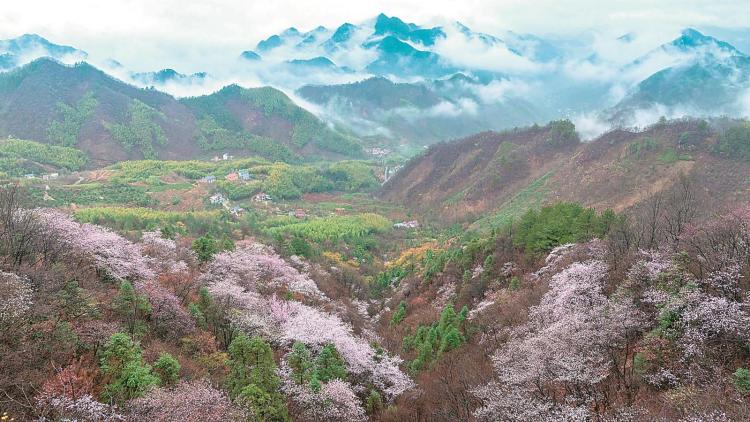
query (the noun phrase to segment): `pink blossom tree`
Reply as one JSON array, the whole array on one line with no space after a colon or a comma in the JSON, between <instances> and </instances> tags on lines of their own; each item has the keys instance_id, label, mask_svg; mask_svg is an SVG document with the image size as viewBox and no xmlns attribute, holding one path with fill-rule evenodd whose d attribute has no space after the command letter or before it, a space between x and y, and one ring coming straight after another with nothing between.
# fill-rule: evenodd
<instances>
[{"instance_id":1,"label":"pink blossom tree","mask_svg":"<svg viewBox=\"0 0 750 422\"><path fill-rule=\"evenodd\" d=\"M629 298L622 296L605 297L603 287L607 274L607 266L600 261L591 260L586 262L576 262L550 278L548 292L543 296L539 305L530 309L528 322L510 332L508 342L492 357L499 380L478 390L477 395L484 400L485 406L477 411L477 416L484 420L527 420L528 416L540 420L553 420L564 414L569 420L579 414L584 419L591 406L601 399L597 387L611 375L613 369L623 367L627 352L622 357L620 351L631 346L646 323L644 314L637 310ZM561 390L569 393L561 395Z\"/></svg>"},{"instance_id":2,"label":"pink blossom tree","mask_svg":"<svg viewBox=\"0 0 750 422\"><path fill-rule=\"evenodd\" d=\"M282 390L293 402L293 408L307 420L341 422L366 420L366 413L352 387L348 382L337 379L322 384L319 391L314 391L306 384L297 383L292 375L292 370L284 363L279 371L282 381Z\"/></svg>"},{"instance_id":3,"label":"pink blossom tree","mask_svg":"<svg viewBox=\"0 0 750 422\"><path fill-rule=\"evenodd\" d=\"M189 269L190 264L195 263L197 259L194 252L189 249L179 247L174 240L163 238L160 230L143 232L141 240L141 245L143 253L151 258L152 267L160 274L181 274L186 273Z\"/></svg>"},{"instance_id":4,"label":"pink blossom tree","mask_svg":"<svg viewBox=\"0 0 750 422\"><path fill-rule=\"evenodd\" d=\"M90 224L80 224L74 221L68 216L58 211L50 210L41 210L39 216L44 225L42 229L46 234L55 238L66 247L68 257L90 267L107 276L119 280L146 280L154 278L155 273L151 268L150 258L144 257L139 246L131 242L119 235L105 228Z\"/></svg>"},{"instance_id":5,"label":"pink blossom tree","mask_svg":"<svg viewBox=\"0 0 750 422\"><path fill-rule=\"evenodd\" d=\"M4 272L0 271L0 325L11 322L24 315L30 308L32 304L32 298L33 292L29 280L13 273Z\"/></svg>"},{"instance_id":6,"label":"pink blossom tree","mask_svg":"<svg viewBox=\"0 0 750 422\"><path fill-rule=\"evenodd\" d=\"M174 389L160 388L153 389L143 397L131 401L128 406L130 411L129 419L135 421L170 422L174 421L191 422L214 421L238 421L245 420L241 411L233 405L225 393L215 388L206 379L188 382L184 381L178 384Z\"/></svg>"},{"instance_id":7,"label":"pink blossom tree","mask_svg":"<svg viewBox=\"0 0 750 422\"><path fill-rule=\"evenodd\" d=\"M165 288L155 281L149 281L136 283L135 287L138 293L146 295L151 306L151 319L157 328L157 332L164 337L178 339L195 331L195 321L186 309L181 304L179 299L172 292Z\"/></svg>"},{"instance_id":8,"label":"pink blossom tree","mask_svg":"<svg viewBox=\"0 0 750 422\"><path fill-rule=\"evenodd\" d=\"M279 288L284 288L290 291L300 293L311 298L321 299L325 297L311 278L301 273L268 248L258 244L238 246L237 250L224 252L217 254L200 280L206 285L219 280L230 282L250 290L269 294Z\"/></svg>"}]
</instances>

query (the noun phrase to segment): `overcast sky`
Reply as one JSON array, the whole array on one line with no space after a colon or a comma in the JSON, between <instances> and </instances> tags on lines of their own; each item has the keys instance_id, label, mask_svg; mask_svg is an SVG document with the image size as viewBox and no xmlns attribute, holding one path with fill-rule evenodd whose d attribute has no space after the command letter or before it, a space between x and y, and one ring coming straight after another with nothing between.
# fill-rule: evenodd
<instances>
[{"instance_id":1,"label":"overcast sky","mask_svg":"<svg viewBox=\"0 0 750 422\"><path fill-rule=\"evenodd\" d=\"M334 28L344 22L357 23L373 17L381 12L420 24L437 24L458 20L475 30L492 33L508 30L546 35L553 34L572 35L588 29L612 32L648 32L653 36L670 37L685 26L726 29L725 34L747 37L750 26L750 7L747 0L434 0L427 1L401 0L362 1L348 0L201 0L3 0L0 9L0 38L10 38L25 33L37 33L57 43L72 45L100 58L111 57L136 70L176 67L181 72L201 71L201 63L237 55L243 50L253 48L258 41L291 26L305 31L320 25Z\"/></svg>"}]
</instances>

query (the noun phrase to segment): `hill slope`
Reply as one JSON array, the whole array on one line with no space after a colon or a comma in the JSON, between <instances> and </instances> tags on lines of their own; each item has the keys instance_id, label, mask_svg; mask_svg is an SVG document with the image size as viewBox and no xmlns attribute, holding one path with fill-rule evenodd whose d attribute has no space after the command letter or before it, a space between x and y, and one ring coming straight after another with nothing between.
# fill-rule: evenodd
<instances>
[{"instance_id":1,"label":"hill slope","mask_svg":"<svg viewBox=\"0 0 750 422\"><path fill-rule=\"evenodd\" d=\"M94 163L104 163L132 158L153 157L168 159L181 159L207 155L218 150L242 154L259 154L274 159L294 159L298 156L342 155L357 156L360 152L359 143L336 132L308 112L297 106L281 92L270 88L248 90L235 86L210 95L180 101L169 95L153 90L137 88L120 81L85 63L67 66L49 59L39 59L17 70L0 75L0 135L37 140L48 143L78 148L86 152Z\"/></svg>"},{"instance_id":2,"label":"hill slope","mask_svg":"<svg viewBox=\"0 0 750 422\"><path fill-rule=\"evenodd\" d=\"M620 211L636 206L651 194L669 189L683 175L691 176L703 201L712 204L705 212L715 212L717 207L726 208L739 201L750 199L746 184L750 174L750 165L747 161L729 159L715 153L720 137L699 120L682 120L655 125L642 132L612 131L591 142L579 143L577 138L570 135L572 124L565 122L554 122L546 126L502 133L486 132L453 142L434 145L421 156L411 161L383 186L382 195L387 200L406 203L413 210L447 221L474 221L481 216L486 216L478 223L488 226L499 226L529 209L554 201L573 201L600 209L611 208Z\"/></svg>"}]
</instances>

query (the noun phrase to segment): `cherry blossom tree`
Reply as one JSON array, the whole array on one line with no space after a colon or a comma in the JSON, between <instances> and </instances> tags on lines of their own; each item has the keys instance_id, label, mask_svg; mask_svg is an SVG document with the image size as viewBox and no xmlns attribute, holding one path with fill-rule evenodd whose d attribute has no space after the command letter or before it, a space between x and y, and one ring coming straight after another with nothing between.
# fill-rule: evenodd
<instances>
[{"instance_id":1,"label":"cherry blossom tree","mask_svg":"<svg viewBox=\"0 0 750 422\"><path fill-rule=\"evenodd\" d=\"M377 353L367 341L354 335L350 326L344 323L336 316L297 302L283 302L273 297L270 304L271 313L279 320L285 343L291 344L297 341L317 347L321 347L327 344L333 344L346 362L348 372L355 375L360 375L371 380L385 395L387 399L391 400L413 386L413 381L399 369L400 359L383 353Z\"/></svg>"},{"instance_id":2,"label":"cherry blossom tree","mask_svg":"<svg viewBox=\"0 0 750 422\"><path fill-rule=\"evenodd\" d=\"M324 297L311 280L276 256L268 256L268 250L258 245L218 254L199 280L206 285L216 304L223 312L234 327L250 335L259 335L279 346L289 347L297 341L316 348L332 343L345 361L348 372L358 379L372 383L383 392L386 399L391 400L413 386L412 380L399 369L400 359L375 350L367 341L354 335L350 326L334 315L296 301L284 301L268 295L275 290L268 288L282 286L320 298Z\"/></svg>"},{"instance_id":3,"label":"cherry blossom tree","mask_svg":"<svg viewBox=\"0 0 750 422\"><path fill-rule=\"evenodd\" d=\"M43 394L37 400L37 410L44 415L39 419L42 421L55 421L59 420L74 421L90 421L107 422L126 421L125 417L119 413L117 408L97 401L91 395L86 395L75 399L64 396L58 396Z\"/></svg>"},{"instance_id":4,"label":"cherry blossom tree","mask_svg":"<svg viewBox=\"0 0 750 422\"><path fill-rule=\"evenodd\" d=\"M160 388L153 389L143 397L131 401L128 406L130 411L129 420L136 421L170 422L174 421L189 422L216 421L236 421L245 420L241 411L233 405L225 393L215 388L206 380L197 380L188 382L184 381L178 384L174 389Z\"/></svg>"},{"instance_id":5,"label":"cherry blossom tree","mask_svg":"<svg viewBox=\"0 0 750 422\"><path fill-rule=\"evenodd\" d=\"M550 420L562 419L569 420L584 419L590 408L603 406L597 386L609 377L613 368L619 368L627 355L618 359L619 350L628 348L645 325L645 316L637 310L629 298L616 295L610 298L604 296L603 287L607 274L607 265L600 261L592 260L584 262L576 262L550 278L548 292L543 296L539 305L530 309L528 323L510 331L508 343L499 350L493 359L499 381L479 389L477 393L486 403L476 414L483 420L525 420L531 419Z\"/></svg>"},{"instance_id":6,"label":"cherry blossom tree","mask_svg":"<svg viewBox=\"0 0 750 422\"><path fill-rule=\"evenodd\" d=\"M307 383L298 383L294 378L290 367L285 364L279 370L282 381L282 389L287 396L292 399L294 406L305 419L317 421L339 421L343 422L350 421L366 421L366 415L358 397L349 383L339 379L335 379L321 385L319 391L313 391Z\"/></svg>"},{"instance_id":7,"label":"cherry blossom tree","mask_svg":"<svg viewBox=\"0 0 750 422\"><path fill-rule=\"evenodd\" d=\"M190 265L197 263L197 258L192 250L188 248L180 247L175 240L164 238L160 230L143 232L141 240L141 245L143 253L151 258L152 267L160 274L184 275L188 272Z\"/></svg>"},{"instance_id":8,"label":"cherry blossom tree","mask_svg":"<svg viewBox=\"0 0 750 422\"><path fill-rule=\"evenodd\" d=\"M301 273L268 248L258 244L238 246L235 251L226 251L216 255L201 278L201 283L208 284L221 280L232 283L253 291L268 293L280 288L284 288L313 298L321 299L326 298L311 278Z\"/></svg>"},{"instance_id":9,"label":"cherry blossom tree","mask_svg":"<svg viewBox=\"0 0 750 422\"><path fill-rule=\"evenodd\" d=\"M41 210L39 214L45 235L52 236L65 246L68 257L90 267L107 276L119 280L148 280L155 277L155 273L151 268L151 259L142 255L140 247L117 234L105 228L90 224L79 224L67 215L55 210Z\"/></svg>"},{"instance_id":10,"label":"cherry blossom tree","mask_svg":"<svg viewBox=\"0 0 750 422\"><path fill-rule=\"evenodd\" d=\"M156 326L160 335L174 339L178 339L195 331L195 321L188 311L181 304L179 299L172 292L165 288L155 281L138 282L135 287L139 294L146 295L151 306L151 319Z\"/></svg>"},{"instance_id":11,"label":"cherry blossom tree","mask_svg":"<svg viewBox=\"0 0 750 422\"><path fill-rule=\"evenodd\" d=\"M33 292L29 280L13 273L4 272L0 271L0 324L4 324L12 321L24 315L30 308L32 304L32 298Z\"/></svg>"}]
</instances>

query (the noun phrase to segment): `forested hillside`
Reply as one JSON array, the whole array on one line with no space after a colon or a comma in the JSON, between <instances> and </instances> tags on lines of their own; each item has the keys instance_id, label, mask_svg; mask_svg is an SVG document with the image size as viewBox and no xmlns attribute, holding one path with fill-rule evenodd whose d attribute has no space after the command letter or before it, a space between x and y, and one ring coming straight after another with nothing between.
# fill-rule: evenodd
<instances>
[{"instance_id":1,"label":"forested hillside","mask_svg":"<svg viewBox=\"0 0 750 422\"><path fill-rule=\"evenodd\" d=\"M706 216L748 200L747 182L750 172L746 145L750 144L747 121L684 119L658 123L643 130L614 130L590 142L581 142L572 123L565 121L553 122L545 126L502 132L487 132L453 142L437 144L409 163L383 187L382 195L387 200L408 204L411 208L449 222L473 222L481 218L478 224L498 227L521 215L526 209L557 201L575 201L598 209L611 208L618 211L631 210L651 194L667 191L685 176L697 185L696 194L716 208L704 210Z\"/></svg>"},{"instance_id":2,"label":"forested hillside","mask_svg":"<svg viewBox=\"0 0 750 422\"><path fill-rule=\"evenodd\" d=\"M293 161L318 157L351 157L363 154L358 139L331 129L313 115L296 105L281 92L272 88L244 89L237 86L228 87L214 94L180 101L169 95L152 89L140 89L120 81L85 63L67 66L50 59L39 59L23 67L0 75L0 133L6 136L42 141L53 145L76 148L86 153L93 163L101 165L131 158L197 158L223 154L259 155L278 160Z\"/></svg>"}]
</instances>

